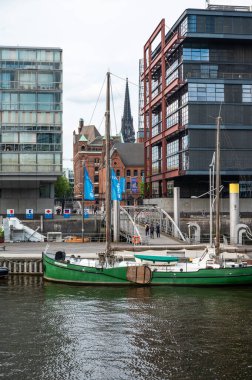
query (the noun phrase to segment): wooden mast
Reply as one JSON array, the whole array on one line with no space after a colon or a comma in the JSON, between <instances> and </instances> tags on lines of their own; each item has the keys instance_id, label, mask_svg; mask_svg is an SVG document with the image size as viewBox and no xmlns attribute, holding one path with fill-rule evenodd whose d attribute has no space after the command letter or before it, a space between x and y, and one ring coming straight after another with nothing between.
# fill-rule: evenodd
<instances>
[{"instance_id":1,"label":"wooden mast","mask_svg":"<svg viewBox=\"0 0 252 380\"><path fill-rule=\"evenodd\" d=\"M106 222L106 246L105 251L107 255L111 249L111 188L110 181L111 183L110 164L110 72L107 72L107 78L106 101L105 125L106 151L105 149L106 174L106 195L105 200Z\"/></svg>"},{"instance_id":2,"label":"wooden mast","mask_svg":"<svg viewBox=\"0 0 252 380\"><path fill-rule=\"evenodd\" d=\"M219 115L217 118L216 144L216 202L215 200L216 204L215 203L216 209L216 234L215 249L215 253L217 257L219 256L220 252L220 122L221 118Z\"/></svg>"}]
</instances>

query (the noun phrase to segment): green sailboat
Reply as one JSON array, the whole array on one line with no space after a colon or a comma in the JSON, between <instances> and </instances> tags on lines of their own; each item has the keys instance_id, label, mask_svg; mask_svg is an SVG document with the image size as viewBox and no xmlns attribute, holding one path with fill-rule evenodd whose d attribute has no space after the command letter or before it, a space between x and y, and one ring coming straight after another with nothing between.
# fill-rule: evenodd
<instances>
[{"instance_id":1,"label":"green sailboat","mask_svg":"<svg viewBox=\"0 0 252 380\"><path fill-rule=\"evenodd\" d=\"M99 255L99 259L95 260L83 259L72 257L67 257L64 251L60 251L53 253L49 253L47 249L43 254L43 259L44 279L46 280L71 284L88 285L135 286L156 286L160 285L169 286L223 286L252 285L252 266L247 266L245 262L233 263L228 266L220 260L219 255L220 248L219 239L219 194L217 190L216 195L216 212L217 216L216 235L216 245L214 250L206 249L202 256L189 262L180 262L178 257L170 258L159 255L135 255L135 261L118 261L111 249L111 197L109 160L110 148L110 73L107 73L106 125L106 169L107 173L106 188L106 247L105 252ZM217 130L217 159L219 159L219 119L218 117ZM216 180L216 187L219 188L219 180L217 175ZM216 165L216 171L220 172L218 164Z\"/></svg>"}]
</instances>

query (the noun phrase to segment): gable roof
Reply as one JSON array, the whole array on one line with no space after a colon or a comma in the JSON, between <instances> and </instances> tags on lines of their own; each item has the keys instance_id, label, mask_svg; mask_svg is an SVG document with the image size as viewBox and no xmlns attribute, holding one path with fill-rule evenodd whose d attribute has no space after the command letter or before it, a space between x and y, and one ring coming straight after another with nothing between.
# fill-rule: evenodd
<instances>
[{"instance_id":1,"label":"gable roof","mask_svg":"<svg viewBox=\"0 0 252 380\"><path fill-rule=\"evenodd\" d=\"M134 166L143 167L144 165L144 143L120 143L116 142L111 150L111 156L116 149L121 159L125 166Z\"/></svg>"},{"instance_id":2,"label":"gable roof","mask_svg":"<svg viewBox=\"0 0 252 380\"><path fill-rule=\"evenodd\" d=\"M88 125L86 126L82 126L80 133L81 135L85 135L85 136L87 139L87 141L92 142L96 137L101 136L99 132L95 126L93 125Z\"/></svg>"}]
</instances>

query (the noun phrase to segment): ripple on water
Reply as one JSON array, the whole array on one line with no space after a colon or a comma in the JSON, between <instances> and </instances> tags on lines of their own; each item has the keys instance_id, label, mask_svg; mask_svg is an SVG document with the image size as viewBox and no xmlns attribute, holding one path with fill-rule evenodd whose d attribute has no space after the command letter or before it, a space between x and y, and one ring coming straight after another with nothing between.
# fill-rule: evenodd
<instances>
[{"instance_id":1,"label":"ripple on water","mask_svg":"<svg viewBox=\"0 0 252 380\"><path fill-rule=\"evenodd\" d=\"M239 379L244 380L252 378L252 348L251 344L252 320L251 288L241 289L232 289L140 288L131 289L123 288L75 287L48 283L44 285L41 280L11 280L6 286L0 286L1 313L0 324L1 333L0 362L0 378L16 380L85 380L121 380L210 379Z\"/></svg>"}]
</instances>

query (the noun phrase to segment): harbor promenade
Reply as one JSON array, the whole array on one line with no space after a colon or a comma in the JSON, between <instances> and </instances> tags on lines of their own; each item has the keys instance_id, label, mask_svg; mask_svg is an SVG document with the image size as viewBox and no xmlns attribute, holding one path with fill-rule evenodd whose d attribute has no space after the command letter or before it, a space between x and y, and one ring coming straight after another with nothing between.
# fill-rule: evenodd
<instances>
[{"instance_id":1,"label":"harbor promenade","mask_svg":"<svg viewBox=\"0 0 252 380\"><path fill-rule=\"evenodd\" d=\"M59 250L64 250L68 254L80 255L81 257L92 258L96 258L98 253L105 250L105 243L94 242L88 243L78 243L52 242L48 243L46 242L37 243L29 242L19 242L17 243L2 243L0 246L0 258L17 258L21 259L30 258L38 259L42 257L42 253L48 245L50 250L56 251ZM146 248L154 246L166 247L169 246L173 247L183 244L180 242L172 238L168 237L162 234L159 238L154 237L154 239L150 238L144 243L149 243L142 246ZM120 252L125 252L130 258L134 255L129 251L133 252L135 247L139 247L128 243L120 242L121 243L112 244L112 248L115 247L119 248ZM2 248L5 247L5 250Z\"/></svg>"}]
</instances>

